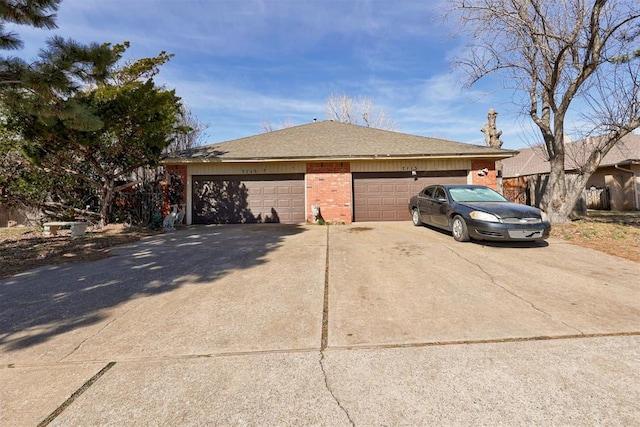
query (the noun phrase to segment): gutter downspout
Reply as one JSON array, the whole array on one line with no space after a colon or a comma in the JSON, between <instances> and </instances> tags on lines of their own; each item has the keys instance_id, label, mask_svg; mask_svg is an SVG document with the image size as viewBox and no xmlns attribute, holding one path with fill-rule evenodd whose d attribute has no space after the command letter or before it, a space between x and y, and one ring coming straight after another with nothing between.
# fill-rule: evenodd
<instances>
[{"instance_id":1,"label":"gutter downspout","mask_svg":"<svg viewBox=\"0 0 640 427\"><path fill-rule=\"evenodd\" d=\"M622 171L630 173L633 175L633 180L634 200L635 210L640 210L640 202L638 194L638 189L637 176L636 172L630 169L626 169L619 166L619 164L615 164L614 167L615 168Z\"/></svg>"}]
</instances>

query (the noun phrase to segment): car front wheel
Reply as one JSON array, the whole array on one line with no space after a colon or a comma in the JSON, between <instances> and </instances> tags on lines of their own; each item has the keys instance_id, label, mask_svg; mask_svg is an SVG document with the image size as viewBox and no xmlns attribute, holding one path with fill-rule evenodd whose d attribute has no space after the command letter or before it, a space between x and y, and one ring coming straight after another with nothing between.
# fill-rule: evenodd
<instances>
[{"instance_id":1,"label":"car front wheel","mask_svg":"<svg viewBox=\"0 0 640 427\"><path fill-rule=\"evenodd\" d=\"M419 226L423 224L422 223L420 216L419 210L416 208L415 207L412 211L412 219L413 223L415 226Z\"/></svg>"},{"instance_id":2,"label":"car front wheel","mask_svg":"<svg viewBox=\"0 0 640 427\"><path fill-rule=\"evenodd\" d=\"M462 217L457 214L452 220L452 226L451 226L453 238L459 242L466 242L470 240L468 229L466 223Z\"/></svg>"}]
</instances>

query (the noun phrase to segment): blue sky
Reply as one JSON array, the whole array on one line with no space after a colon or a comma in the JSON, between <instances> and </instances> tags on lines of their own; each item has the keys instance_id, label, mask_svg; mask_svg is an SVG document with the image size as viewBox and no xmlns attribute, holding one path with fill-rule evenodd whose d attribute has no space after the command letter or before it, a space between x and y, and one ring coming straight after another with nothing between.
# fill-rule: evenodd
<instances>
[{"instance_id":1,"label":"blue sky","mask_svg":"<svg viewBox=\"0 0 640 427\"><path fill-rule=\"evenodd\" d=\"M83 42L132 43L126 55L130 59L156 55L163 50L176 55L161 70L156 81L175 90L201 122L208 124L205 142L212 143L258 134L265 120L277 127L283 120L302 124L325 119L324 106L329 94L344 94L354 97L368 97L396 121L400 132L484 145L484 135L480 132L490 107L498 111L498 129L503 131L504 148L522 148L537 136L512 100L513 93L498 90L499 82L487 80L469 90L463 90L460 78L452 68L451 60L462 48L463 40L452 36L452 23L442 23L436 1L369 0L63 0L58 11L58 29L49 31L20 27L14 28L25 42L25 48L15 54L28 60L33 59L48 37L57 35Z\"/></svg>"}]
</instances>

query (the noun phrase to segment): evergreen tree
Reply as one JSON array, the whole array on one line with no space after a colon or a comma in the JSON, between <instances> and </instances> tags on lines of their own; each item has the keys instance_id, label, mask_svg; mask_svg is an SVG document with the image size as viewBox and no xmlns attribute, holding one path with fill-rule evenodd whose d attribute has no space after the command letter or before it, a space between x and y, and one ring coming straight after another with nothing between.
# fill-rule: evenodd
<instances>
[{"instance_id":1,"label":"evergreen tree","mask_svg":"<svg viewBox=\"0 0 640 427\"><path fill-rule=\"evenodd\" d=\"M5 23L11 23L21 25L29 25L37 28L52 29L57 28L55 21L56 16L55 13L58 9L61 0L0 0L0 49L9 50L15 50L23 47L23 43L16 33L5 30Z\"/></svg>"}]
</instances>

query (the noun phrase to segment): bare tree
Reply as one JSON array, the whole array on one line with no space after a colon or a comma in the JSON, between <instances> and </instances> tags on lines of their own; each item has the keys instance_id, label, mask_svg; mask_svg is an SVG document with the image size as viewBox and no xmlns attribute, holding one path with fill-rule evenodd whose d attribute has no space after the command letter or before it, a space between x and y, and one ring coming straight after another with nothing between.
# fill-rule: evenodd
<instances>
[{"instance_id":1,"label":"bare tree","mask_svg":"<svg viewBox=\"0 0 640 427\"><path fill-rule=\"evenodd\" d=\"M472 85L485 76L492 75L502 78L504 85L523 92L523 112L529 116L540 131L550 163L550 174L541 205L553 222L566 222L589 178L593 174L608 151L623 137L640 127L640 62L637 48L640 37L640 3L636 0L450 0L449 15L461 20L461 28L469 37L467 56L456 61L469 75L468 85ZM565 124L568 112L582 117L584 123L583 136L598 136L583 146L588 150L575 176L568 180L565 174Z\"/></svg>"},{"instance_id":2,"label":"bare tree","mask_svg":"<svg viewBox=\"0 0 640 427\"><path fill-rule=\"evenodd\" d=\"M171 153L185 150L202 145L206 130L208 126L197 118L190 108L184 104L182 104L179 116L179 122L178 131L174 136L171 144L165 149L165 153Z\"/></svg>"},{"instance_id":3,"label":"bare tree","mask_svg":"<svg viewBox=\"0 0 640 427\"><path fill-rule=\"evenodd\" d=\"M272 123L265 119L261 124L262 130L263 133L267 133L292 127L297 126L297 124L292 118L288 118L280 122L280 126L275 127Z\"/></svg>"},{"instance_id":4,"label":"bare tree","mask_svg":"<svg viewBox=\"0 0 640 427\"><path fill-rule=\"evenodd\" d=\"M356 98L351 97L345 94L339 95L332 94L326 99L325 109L325 113L328 119L339 122L387 130L396 130L397 126L394 120L383 110L375 107L372 100L366 97Z\"/></svg>"}]
</instances>

